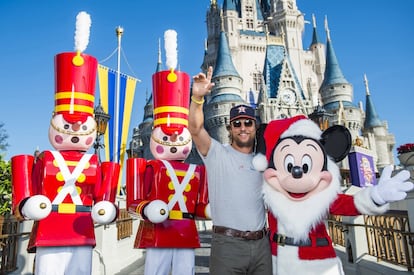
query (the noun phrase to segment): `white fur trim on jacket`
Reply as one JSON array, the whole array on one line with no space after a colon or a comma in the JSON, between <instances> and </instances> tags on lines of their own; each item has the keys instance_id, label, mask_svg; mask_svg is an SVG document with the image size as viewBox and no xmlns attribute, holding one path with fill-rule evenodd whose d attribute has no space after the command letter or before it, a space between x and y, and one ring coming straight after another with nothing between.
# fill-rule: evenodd
<instances>
[{"instance_id":1,"label":"white fur trim on jacket","mask_svg":"<svg viewBox=\"0 0 414 275\"><path fill-rule=\"evenodd\" d=\"M371 197L371 191L370 189L374 187L367 187L369 188L365 188L358 192L354 195L354 202L356 207L361 214L372 215L377 215L385 213L389 208L389 203L379 206L375 204Z\"/></svg>"}]
</instances>

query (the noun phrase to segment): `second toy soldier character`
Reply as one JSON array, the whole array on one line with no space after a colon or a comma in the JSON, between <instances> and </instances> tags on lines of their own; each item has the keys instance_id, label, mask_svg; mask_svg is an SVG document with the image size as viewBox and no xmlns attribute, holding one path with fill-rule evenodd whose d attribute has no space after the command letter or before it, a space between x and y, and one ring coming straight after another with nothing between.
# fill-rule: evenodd
<instances>
[{"instance_id":1,"label":"second toy soldier character","mask_svg":"<svg viewBox=\"0 0 414 275\"><path fill-rule=\"evenodd\" d=\"M136 241L136 248L146 248L145 274L193 274L195 269L195 253L194 249L200 247L195 218L209 218L208 196L205 171L204 166L185 163L184 161L190 153L192 148L192 138L187 128L188 122L188 110L190 94L189 76L183 72L173 70L159 71L153 75L154 125L150 142L150 149L155 159L131 158L127 160L127 205L130 212L138 214L143 220L138 231Z\"/></svg>"}]
</instances>

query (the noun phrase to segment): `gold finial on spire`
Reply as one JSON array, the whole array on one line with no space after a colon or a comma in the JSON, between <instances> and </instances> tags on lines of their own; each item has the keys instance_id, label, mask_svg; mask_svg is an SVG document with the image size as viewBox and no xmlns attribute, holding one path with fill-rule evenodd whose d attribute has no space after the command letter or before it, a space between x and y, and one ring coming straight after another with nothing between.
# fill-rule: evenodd
<instances>
[{"instance_id":1,"label":"gold finial on spire","mask_svg":"<svg viewBox=\"0 0 414 275\"><path fill-rule=\"evenodd\" d=\"M120 26L119 25L116 29L116 33L117 37L122 36L124 31L124 29Z\"/></svg>"}]
</instances>

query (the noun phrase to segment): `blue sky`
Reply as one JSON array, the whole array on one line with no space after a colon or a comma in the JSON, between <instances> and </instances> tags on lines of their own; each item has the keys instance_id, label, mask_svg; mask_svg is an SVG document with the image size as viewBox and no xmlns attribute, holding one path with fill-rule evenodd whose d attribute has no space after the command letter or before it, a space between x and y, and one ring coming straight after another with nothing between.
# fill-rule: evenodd
<instances>
[{"instance_id":1,"label":"blue sky","mask_svg":"<svg viewBox=\"0 0 414 275\"><path fill-rule=\"evenodd\" d=\"M121 61L121 71L139 78L142 82L137 84L130 131L142 121L145 101L151 89L151 76L155 70L158 57L158 42L166 29L175 29L178 34L178 62L181 69L192 76L198 73L203 57L206 32L205 16L210 0L151 1L109 0L37 0L1 0L0 5L1 58L0 63L0 120L9 136L9 147L5 156L6 160L17 154L32 154L37 146L41 150L53 149L48 140L48 126L54 106L54 56L59 53L73 50L76 15L81 11L89 12L92 20L90 42L85 52L94 56L100 61L107 59L117 47L115 31L116 26L123 26L122 48L125 57ZM413 113L414 101L414 19L412 15L414 1L406 0L385 1L361 0L336 1L328 0L297 0L298 7L305 15L306 20L311 21L312 12L316 16L319 38L325 42L326 38L323 26L324 16L328 16L331 38L341 68L346 78L354 87L354 102L362 101L365 107L365 93L363 74L367 73L372 99L381 120L388 121L389 131L395 135L396 147L403 143L414 142L414 117ZM312 24L307 24L304 35L304 48L308 48L311 41ZM103 64L116 69L116 54ZM165 64L164 53L162 59Z\"/></svg>"}]
</instances>

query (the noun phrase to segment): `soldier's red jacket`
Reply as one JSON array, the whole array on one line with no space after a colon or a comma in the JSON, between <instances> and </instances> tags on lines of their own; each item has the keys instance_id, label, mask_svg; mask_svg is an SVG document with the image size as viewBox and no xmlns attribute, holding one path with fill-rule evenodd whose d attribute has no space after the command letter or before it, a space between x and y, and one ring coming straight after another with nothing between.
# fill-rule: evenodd
<instances>
[{"instance_id":1,"label":"soldier's red jacket","mask_svg":"<svg viewBox=\"0 0 414 275\"><path fill-rule=\"evenodd\" d=\"M143 220L137 234L135 246L138 248L196 248L200 247L199 239L195 221L195 217L202 218L206 218L206 209L208 202L207 184L204 166L184 163L179 161L147 160L140 158L127 159L127 206L129 211L140 215ZM169 218L165 221L161 223L155 224L147 220L143 213L143 209L147 204L156 199L162 200L168 204L169 214Z\"/></svg>"},{"instance_id":2,"label":"soldier's red jacket","mask_svg":"<svg viewBox=\"0 0 414 275\"><path fill-rule=\"evenodd\" d=\"M19 209L26 199L34 195L43 195L49 198L52 203L52 212L44 219L35 222L31 233L28 249L32 253L37 246L95 246L94 224L91 215L92 206L99 201L106 200L114 203L116 194L120 168L118 164L107 162L99 163L96 155L75 151L44 151L35 162L33 156L23 155L16 156L12 159L13 209L16 214L20 213Z\"/></svg>"}]
</instances>

